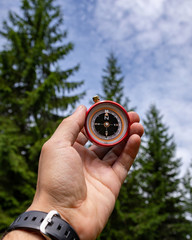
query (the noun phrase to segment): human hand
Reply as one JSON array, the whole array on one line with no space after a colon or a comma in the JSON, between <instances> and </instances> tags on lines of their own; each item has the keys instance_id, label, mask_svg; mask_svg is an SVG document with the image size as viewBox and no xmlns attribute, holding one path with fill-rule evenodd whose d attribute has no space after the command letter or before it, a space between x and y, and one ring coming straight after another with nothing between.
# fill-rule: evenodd
<instances>
[{"instance_id":1,"label":"human hand","mask_svg":"<svg viewBox=\"0 0 192 240\"><path fill-rule=\"evenodd\" d=\"M103 229L113 209L120 190L121 185L124 181L138 151L140 144L140 138L143 133L143 128L139 121L139 116L133 112L128 113L131 122L129 139L121 143L112 148L105 148L93 145L87 149L85 146L87 139L82 130L85 122L86 110L85 106L80 106L71 116L63 120L51 138L43 146L40 158L39 165L38 180L36 193L32 204L28 210L38 210L48 212L53 209L57 210L64 219L74 228L81 240L90 240L95 239Z\"/></svg>"}]
</instances>

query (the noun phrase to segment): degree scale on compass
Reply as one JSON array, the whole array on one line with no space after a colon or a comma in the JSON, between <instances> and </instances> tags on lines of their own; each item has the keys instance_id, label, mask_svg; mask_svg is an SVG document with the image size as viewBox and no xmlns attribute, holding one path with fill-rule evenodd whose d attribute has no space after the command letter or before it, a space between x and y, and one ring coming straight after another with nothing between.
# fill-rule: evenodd
<instances>
[{"instance_id":1,"label":"degree scale on compass","mask_svg":"<svg viewBox=\"0 0 192 240\"><path fill-rule=\"evenodd\" d=\"M99 101L99 99L96 95L93 99L94 99L95 105L94 103L87 112L86 122L85 124L85 128L88 138L94 143L98 145L105 146L113 146L117 144L127 137L129 130L129 118L127 113L125 109L119 104L115 102L107 100L103 101Z\"/></svg>"}]
</instances>

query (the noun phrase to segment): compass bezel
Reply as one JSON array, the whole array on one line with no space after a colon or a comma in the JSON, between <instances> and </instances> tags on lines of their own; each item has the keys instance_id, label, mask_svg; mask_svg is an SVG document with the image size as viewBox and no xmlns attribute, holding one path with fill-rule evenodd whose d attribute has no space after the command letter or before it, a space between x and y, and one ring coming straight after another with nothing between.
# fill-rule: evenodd
<instances>
[{"instance_id":1,"label":"compass bezel","mask_svg":"<svg viewBox=\"0 0 192 240\"><path fill-rule=\"evenodd\" d=\"M119 104L113 101L107 100L103 100L105 101L100 101L92 105L88 110L86 115L85 128L86 133L89 140L97 145L103 146L106 147L111 147L123 141L128 135L130 127L130 120L127 111ZM94 133L93 135L93 130L91 125L91 121L95 114L103 109L105 109L104 106L104 105L108 104L109 106L108 108L116 114L117 114L118 118L121 119L121 127L120 134L116 137L108 140L104 140ZM113 107L118 110L117 112L115 111L114 111ZM124 114L124 117L121 116ZM127 123L123 122L126 121L127 121ZM94 112L94 108L95 108L95 112ZM120 114L122 111L122 115ZM118 111L119 111L121 112L119 113ZM91 116L88 115L90 115L91 112L91 114ZM117 138L117 142L116 140Z\"/></svg>"}]
</instances>

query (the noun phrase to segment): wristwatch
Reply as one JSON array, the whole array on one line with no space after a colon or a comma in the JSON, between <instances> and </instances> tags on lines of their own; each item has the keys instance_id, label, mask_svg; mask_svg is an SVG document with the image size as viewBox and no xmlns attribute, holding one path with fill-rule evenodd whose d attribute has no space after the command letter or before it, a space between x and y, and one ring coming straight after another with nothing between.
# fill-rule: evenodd
<instances>
[{"instance_id":1,"label":"wristwatch","mask_svg":"<svg viewBox=\"0 0 192 240\"><path fill-rule=\"evenodd\" d=\"M18 229L27 230L33 232L41 233L46 239L53 240L79 240L79 238L77 234L73 228L64 220L62 219L57 211L53 210L52 210L48 213L47 213L39 211L30 211L22 213L8 228L6 233L10 232L10 231Z\"/></svg>"}]
</instances>

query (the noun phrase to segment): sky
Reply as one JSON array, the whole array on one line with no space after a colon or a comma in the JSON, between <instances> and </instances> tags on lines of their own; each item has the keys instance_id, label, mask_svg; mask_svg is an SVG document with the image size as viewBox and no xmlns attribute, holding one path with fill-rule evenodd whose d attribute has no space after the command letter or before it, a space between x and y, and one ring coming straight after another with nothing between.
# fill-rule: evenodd
<instances>
[{"instance_id":1,"label":"sky","mask_svg":"<svg viewBox=\"0 0 192 240\"><path fill-rule=\"evenodd\" d=\"M89 107L91 98L96 94L101 92L101 77L103 73L102 69L106 67L107 61L106 59L112 50L115 54L121 67L124 77L124 93L130 100L130 107L136 106L136 110L139 114L142 122L151 104L155 104L163 116L163 121L169 128L169 134L174 134L174 140L177 146L176 157L182 158L183 164L181 173L183 174L188 167L189 163L192 158L192 149L191 145L192 135L192 0L72 0L56 0L56 4L61 6L64 17L64 27L68 32L67 41L73 42L75 47L73 51L65 59L63 63L63 67L74 66L78 62L81 66L79 72L75 75L75 80L85 80L83 90L86 89L86 97L82 99L81 103ZM9 10L20 13L21 0L0 0L0 27L2 27L2 21L7 19ZM0 38L0 46L4 43Z\"/></svg>"}]
</instances>

